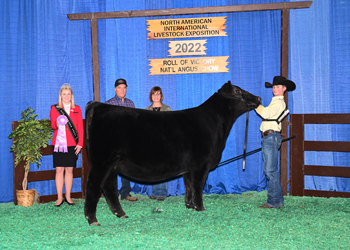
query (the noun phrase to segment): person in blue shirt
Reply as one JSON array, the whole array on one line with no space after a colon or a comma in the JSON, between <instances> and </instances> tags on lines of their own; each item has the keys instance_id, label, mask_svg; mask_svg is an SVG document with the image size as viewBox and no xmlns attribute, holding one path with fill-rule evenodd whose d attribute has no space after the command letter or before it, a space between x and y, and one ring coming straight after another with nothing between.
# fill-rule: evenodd
<instances>
[{"instance_id":1,"label":"person in blue shirt","mask_svg":"<svg viewBox=\"0 0 350 250\"><path fill-rule=\"evenodd\" d=\"M116 95L112 98L105 102L108 104L119 106L123 106L126 107L135 108L134 102L131 100L125 97L126 96L127 88L127 83L125 79L120 78L115 81L115 91ZM120 190L121 199L131 201L135 201L139 200L135 197L132 197L130 194L131 191L130 180L127 179L123 177L121 177L122 186Z\"/></svg>"}]
</instances>

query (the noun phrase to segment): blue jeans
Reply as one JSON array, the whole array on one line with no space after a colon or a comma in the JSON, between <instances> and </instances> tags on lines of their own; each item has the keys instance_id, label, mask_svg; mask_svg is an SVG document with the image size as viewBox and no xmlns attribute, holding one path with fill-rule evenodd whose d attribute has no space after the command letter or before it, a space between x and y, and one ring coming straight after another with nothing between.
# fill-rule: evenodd
<instances>
[{"instance_id":1,"label":"blue jeans","mask_svg":"<svg viewBox=\"0 0 350 250\"><path fill-rule=\"evenodd\" d=\"M280 173L278 167L278 151L281 145L281 136L279 132L275 132L267 135L262 138L262 151L264 163L264 172L267 178L268 182L268 198L266 204L274 207L278 207L284 204L282 188L280 181Z\"/></svg>"},{"instance_id":2,"label":"blue jeans","mask_svg":"<svg viewBox=\"0 0 350 250\"><path fill-rule=\"evenodd\" d=\"M130 184L130 180L126 179L123 177L121 177L122 186L120 190L121 199L126 199L129 195L130 197L131 188Z\"/></svg>"},{"instance_id":3,"label":"blue jeans","mask_svg":"<svg viewBox=\"0 0 350 250\"><path fill-rule=\"evenodd\" d=\"M153 185L152 190L152 195L156 196L158 199L158 197L162 197L166 198L168 193L168 191L167 182L162 182L164 183L161 183Z\"/></svg>"}]
</instances>

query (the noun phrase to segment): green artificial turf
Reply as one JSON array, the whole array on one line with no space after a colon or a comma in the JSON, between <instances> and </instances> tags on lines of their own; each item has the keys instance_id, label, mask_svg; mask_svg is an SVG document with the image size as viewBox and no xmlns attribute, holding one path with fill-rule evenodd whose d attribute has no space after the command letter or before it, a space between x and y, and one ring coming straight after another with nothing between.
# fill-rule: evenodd
<instances>
[{"instance_id":1,"label":"green artificial turf","mask_svg":"<svg viewBox=\"0 0 350 250\"><path fill-rule=\"evenodd\" d=\"M254 192L248 192L241 194L215 195L204 195L205 212L198 212L187 209L184 204L184 197L169 197L164 201L151 200L147 196L135 195L140 200L136 202L122 201L121 204L129 219L119 219L111 213L104 199L100 199L97 209L97 218L102 226L89 226L87 221L84 217L84 200L75 200L77 206L69 206L65 204L60 207L54 207L54 202L43 204L34 204L31 208L16 206L12 203L0 203L0 249L350 249L350 199L338 198L296 197L285 196L285 207L278 209L259 209L258 206L265 203L267 195L266 191L260 193Z\"/></svg>"}]
</instances>

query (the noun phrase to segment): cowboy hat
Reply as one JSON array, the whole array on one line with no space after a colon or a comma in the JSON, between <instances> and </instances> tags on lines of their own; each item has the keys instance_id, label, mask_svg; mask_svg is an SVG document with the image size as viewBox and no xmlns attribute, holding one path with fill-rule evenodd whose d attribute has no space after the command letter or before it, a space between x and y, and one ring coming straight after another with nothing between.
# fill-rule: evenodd
<instances>
[{"instance_id":1,"label":"cowboy hat","mask_svg":"<svg viewBox=\"0 0 350 250\"><path fill-rule=\"evenodd\" d=\"M265 87L270 88L268 87L273 87L275 85L282 85L286 86L288 92L289 91L294 91L296 87L295 83L293 81L289 80L282 76L275 76L273 79L273 83L265 82Z\"/></svg>"}]
</instances>

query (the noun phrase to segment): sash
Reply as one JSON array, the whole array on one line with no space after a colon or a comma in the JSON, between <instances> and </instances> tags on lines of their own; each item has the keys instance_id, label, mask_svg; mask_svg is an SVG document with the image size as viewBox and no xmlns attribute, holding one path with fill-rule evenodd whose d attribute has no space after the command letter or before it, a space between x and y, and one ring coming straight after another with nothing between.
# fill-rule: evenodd
<instances>
[{"instance_id":1,"label":"sash","mask_svg":"<svg viewBox=\"0 0 350 250\"><path fill-rule=\"evenodd\" d=\"M68 121L67 120L67 124L66 124L72 135L76 143L77 144L79 140L78 134L73 122L72 121L71 119L64 109L60 108L58 105L54 105L57 111L60 115L62 115L66 116Z\"/></svg>"}]
</instances>

